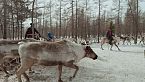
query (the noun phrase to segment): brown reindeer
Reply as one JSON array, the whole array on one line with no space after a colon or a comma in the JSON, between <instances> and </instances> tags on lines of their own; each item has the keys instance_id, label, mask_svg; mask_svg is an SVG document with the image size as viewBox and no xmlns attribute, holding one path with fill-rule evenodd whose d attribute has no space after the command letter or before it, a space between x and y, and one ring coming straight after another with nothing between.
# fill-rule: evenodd
<instances>
[{"instance_id":1,"label":"brown reindeer","mask_svg":"<svg viewBox=\"0 0 145 82\"><path fill-rule=\"evenodd\" d=\"M70 80L75 77L79 69L78 65L73 64L79 62L82 58L87 57L94 59L97 59L98 56L96 54L91 48L90 46L85 46L74 43L70 41L64 40L63 41L55 42L24 42L18 43L20 44L19 48L19 52L21 61L21 66L18 70L16 74L18 79L18 82L22 82L21 77L22 74L25 78L27 82L30 82L29 78L25 72L26 70L32 66L37 63L37 64L41 65L50 66L58 66L59 73L59 77L58 82L64 82L61 79L62 70L62 66L70 67L71 68L76 69L76 70L71 78L70 76Z\"/></svg>"},{"instance_id":2,"label":"brown reindeer","mask_svg":"<svg viewBox=\"0 0 145 82\"><path fill-rule=\"evenodd\" d=\"M117 44L117 40L114 36L113 38L110 50L112 50L113 45L114 45L118 48L119 52L120 50ZM105 36L103 39L102 37L101 44L101 49L104 50L102 46L104 45L102 44L108 43L109 45L109 41Z\"/></svg>"},{"instance_id":3,"label":"brown reindeer","mask_svg":"<svg viewBox=\"0 0 145 82\"><path fill-rule=\"evenodd\" d=\"M131 37L127 36L118 36L122 41L124 45L126 41L127 44L127 46L129 42L131 46Z\"/></svg>"}]
</instances>

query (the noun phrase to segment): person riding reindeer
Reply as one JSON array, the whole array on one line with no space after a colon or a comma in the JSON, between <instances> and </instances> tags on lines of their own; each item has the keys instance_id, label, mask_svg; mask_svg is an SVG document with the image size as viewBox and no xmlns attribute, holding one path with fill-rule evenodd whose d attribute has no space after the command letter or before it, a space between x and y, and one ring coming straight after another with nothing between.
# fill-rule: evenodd
<instances>
[{"instance_id":1,"label":"person riding reindeer","mask_svg":"<svg viewBox=\"0 0 145 82\"><path fill-rule=\"evenodd\" d=\"M114 35L112 29L112 25L113 27L112 23L111 21L109 29L107 31L106 36L109 41L109 44L112 45L113 37Z\"/></svg>"},{"instance_id":2,"label":"person riding reindeer","mask_svg":"<svg viewBox=\"0 0 145 82\"><path fill-rule=\"evenodd\" d=\"M32 28L33 30L32 25L34 24L30 23L30 26L27 30L25 34L25 39L28 38L33 38L33 35ZM35 29L37 28L34 28L34 39L40 40L39 39L39 37L41 37L40 33Z\"/></svg>"}]
</instances>

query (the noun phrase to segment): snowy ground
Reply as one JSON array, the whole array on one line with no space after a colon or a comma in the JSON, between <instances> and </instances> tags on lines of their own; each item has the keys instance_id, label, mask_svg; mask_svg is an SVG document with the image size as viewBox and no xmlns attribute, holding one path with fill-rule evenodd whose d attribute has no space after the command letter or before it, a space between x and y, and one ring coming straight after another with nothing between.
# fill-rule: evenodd
<instances>
[{"instance_id":1,"label":"snowy ground","mask_svg":"<svg viewBox=\"0 0 145 82\"><path fill-rule=\"evenodd\" d=\"M109 48L110 46L106 44L106 45L102 46L104 47L104 51L100 49L100 44L92 44L91 46L95 52L96 52L99 57L97 60L92 60L88 58L86 58L82 60L78 63L79 67L80 68L76 77L71 82L145 82L145 60L144 53L145 47L144 47L140 45L119 45L121 51L118 51L117 48L113 47L113 51L110 51ZM50 67L34 66L33 69L35 70L35 74L31 74L30 77L31 82L57 82L57 67L53 66L54 67ZM62 80L65 82L69 82L71 81L68 81L69 76L71 76L72 75L74 71L73 69L64 67L63 70ZM8 78L6 77L2 77L5 75L2 73L0 73L0 82L17 82L17 79L14 75Z\"/></svg>"}]
</instances>

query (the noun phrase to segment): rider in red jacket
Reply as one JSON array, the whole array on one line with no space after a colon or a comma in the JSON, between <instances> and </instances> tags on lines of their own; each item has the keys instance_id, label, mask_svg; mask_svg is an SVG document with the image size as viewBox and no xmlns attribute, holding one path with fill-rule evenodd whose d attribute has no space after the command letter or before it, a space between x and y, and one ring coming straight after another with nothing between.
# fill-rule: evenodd
<instances>
[{"instance_id":1,"label":"rider in red jacket","mask_svg":"<svg viewBox=\"0 0 145 82\"><path fill-rule=\"evenodd\" d=\"M109 28L106 34L107 39L109 40L109 44L111 45L112 44L113 36L114 36L112 31L111 28Z\"/></svg>"}]
</instances>

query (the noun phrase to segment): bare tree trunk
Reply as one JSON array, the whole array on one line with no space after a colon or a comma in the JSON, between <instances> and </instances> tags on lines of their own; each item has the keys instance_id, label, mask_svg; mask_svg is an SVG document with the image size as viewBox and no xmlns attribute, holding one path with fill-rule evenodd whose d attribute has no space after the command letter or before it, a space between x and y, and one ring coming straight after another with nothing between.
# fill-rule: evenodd
<instances>
[{"instance_id":1,"label":"bare tree trunk","mask_svg":"<svg viewBox=\"0 0 145 82\"><path fill-rule=\"evenodd\" d=\"M17 37L19 40L19 21L18 16L19 18L18 9L17 12Z\"/></svg>"},{"instance_id":2,"label":"bare tree trunk","mask_svg":"<svg viewBox=\"0 0 145 82\"><path fill-rule=\"evenodd\" d=\"M135 38L135 44L137 44L138 31L138 20L139 22L138 17L139 17L138 12L138 0L137 1L137 9L136 13L137 11L136 16L136 31L135 35L136 33Z\"/></svg>"},{"instance_id":3,"label":"bare tree trunk","mask_svg":"<svg viewBox=\"0 0 145 82\"><path fill-rule=\"evenodd\" d=\"M88 3L87 5L88 1L86 0L86 9L85 22L85 37L84 37L86 42L87 38L87 33L88 35L87 28L88 24L87 23L88 18L87 17L87 11Z\"/></svg>"},{"instance_id":4,"label":"bare tree trunk","mask_svg":"<svg viewBox=\"0 0 145 82\"><path fill-rule=\"evenodd\" d=\"M62 31L61 22L61 10L62 6L61 8L62 3L61 5L61 0L60 1L60 13L59 26L59 37L61 37L61 29Z\"/></svg>"},{"instance_id":5,"label":"bare tree trunk","mask_svg":"<svg viewBox=\"0 0 145 82\"><path fill-rule=\"evenodd\" d=\"M132 3L128 0L128 5L130 9L133 21L133 24L132 24L135 28L136 32L135 30L135 38L134 42L136 45L137 41L137 28L136 25L137 27L136 23L137 25L136 20L137 22L136 18L135 14L136 16L135 12L136 13L132 7ZM134 4L133 7L135 6ZM134 31L133 30L133 32L134 32Z\"/></svg>"},{"instance_id":6,"label":"bare tree trunk","mask_svg":"<svg viewBox=\"0 0 145 82\"><path fill-rule=\"evenodd\" d=\"M71 27L72 31L72 35L71 33L72 38L74 38L74 20L73 7L73 2L75 1L72 0L72 19L71 17L72 23L71 21L72 25L72 29Z\"/></svg>"},{"instance_id":7,"label":"bare tree trunk","mask_svg":"<svg viewBox=\"0 0 145 82\"><path fill-rule=\"evenodd\" d=\"M99 12L98 25L98 44L99 42L100 32L99 34L100 30L100 9L101 5L100 0L99 1Z\"/></svg>"},{"instance_id":8,"label":"bare tree trunk","mask_svg":"<svg viewBox=\"0 0 145 82\"><path fill-rule=\"evenodd\" d=\"M35 0L33 0L32 9L32 17L31 22L32 20L32 36L34 39L34 28L33 19L34 15L33 17L34 13L34 6Z\"/></svg>"},{"instance_id":9,"label":"bare tree trunk","mask_svg":"<svg viewBox=\"0 0 145 82\"><path fill-rule=\"evenodd\" d=\"M7 39L7 24L6 26L7 19L7 15L6 17L7 11L7 0L3 0L4 2L4 29L3 33L4 31L3 38L3 39Z\"/></svg>"},{"instance_id":10,"label":"bare tree trunk","mask_svg":"<svg viewBox=\"0 0 145 82\"><path fill-rule=\"evenodd\" d=\"M77 0L76 1L76 17L75 30L75 40L77 44L78 31L78 23L77 10L78 10L77 7Z\"/></svg>"},{"instance_id":11,"label":"bare tree trunk","mask_svg":"<svg viewBox=\"0 0 145 82\"><path fill-rule=\"evenodd\" d=\"M22 39L23 35L23 29L22 25L23 21L21 19L21 28L20 33L21 31L20 39Z\"/></svg>"},{"instance_id":12,"label":"bare tree trunk","mask_svg":"<svg viewBox=\"0 0 145 82\"><path fill-rule=\"evenodd\" d=\"M0 20L1 26L0 24L1 28L0 26L1 30L0 28L1 32L1 36L0 37L3 37L4 33L3 34L4 29L3 31L4 26L2 20Z\"/></svg>"},{"instance_id":13,"label":"bare tree trunk","mask_svg":"<svg viewBox=\"0 0 145 82\"><path fill-rule=\"evenodd\" d=\"M52 12L51 9L52 1L50 0L50 31L53 32L52 27L52 15L51 17Z\"/></svg>"},{"instance_id":14,"label":"bare tree trunk","mask_svg":"<svg viewBox=\"0 0 145 82\"><path fill-rule=\"evenodd\" d=\"M14 15L12 10L12 38L13 38L13 41L15 37L15 30L14 30ZM12 9L13 10L13 9Z\"/></svg>"},{"instance_id":15,"label":"bare tree trunk","mask_svg":"<svg viewBox=\"0 0 145 82\"><path fill-rule=\"evenodd\" d=\"M45 19L45 7L44 9L43 16L42 20L43 19L42 31L41 35L44 36L44 34L45 22L44 17Z\"/></svg>"},{"instance_id":16,"label":"bare tree trunk","mask_svg":"<svg viewBox=\"0 0 145 82\"><path fill-rule=\"evenodd\" d=\"M118 25L118 33L117 33L120 37L121 33L120 22L120 0L118 2L118 17L117 21Z\"/></svg>"}]
</instances>

